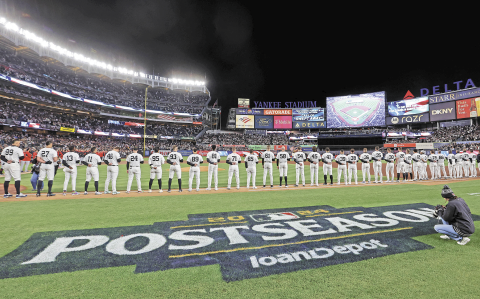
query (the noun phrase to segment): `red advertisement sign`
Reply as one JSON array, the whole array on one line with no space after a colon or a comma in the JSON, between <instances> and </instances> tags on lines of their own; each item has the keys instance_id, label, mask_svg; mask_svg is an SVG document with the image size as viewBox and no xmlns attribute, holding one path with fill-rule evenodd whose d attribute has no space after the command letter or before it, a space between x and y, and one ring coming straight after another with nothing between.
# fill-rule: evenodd
<instances>
[{"instance_id":1,"label":"red advertisement sign","mask_svg":"<svg viewBox=\"0 0 480 299\"><path fill-rule=\"evenodd\" d=\"M290 109L265 109L264 111L264 115L292 115L292 110Z\"/></svg>"},{"instance_id":2,"label":"red advertisement sign","mask_svg":"<svg viewBox=\"0 0 480 299\"><path fill-rule=\"evenodd\" d=\"M287 149L287 145L274 145L274 150L280 151L284 149Z\"/></svg>"},{"instance_id":3,"label":"red advertisement sign","mask_svg":"<svg viewBox=\"0 0 480 299\"><path fill-rule=\"evenodd\" d=\"M202 151L198 151L198 154L203 157L206 157L209 151L201 150Z\"/></svg>"},{"instance_id":4,"label":"red advertisement sign","mask_svg":"<svg viewBox=\"0 0 480 299\"><path fill-rule=\"evenodd\" d=\"M384 144L384 147L387 148L406 147L411 148L416 148L416 143L400 143L396 144Z\"/></svg>"},{"instance_id":5,"label":"red advertisement sign","mask_svg":"<svg viewBox=\"0 0 480 299\"><path fill-rule=\"evenodd\" d=\"M477 108L475 104L475 98L472 98L468 99L460 100L456 101L457 109L457 119L469 118L473 117L477 117Z\"/></svg>"},{"instance_id":6,"label":"red advertisement sign","mask_svg":"<svg viewBox=\"0 0 480 299\"><path fill-rule=\"evenodd\" d=\"M292 127L292 116L274 116L274 128L277 129L291 129Z\"/></svg>"},{"instance_id":7,"label":"red advertisement sign","mask_svg":"<svg viewBox=\"0 0 480 299\"><path fill-rule=\"evenodd\" d=\"M193 122L194 125L200 125L203 123L201 122Z\"/></svg>"}]
</instances>

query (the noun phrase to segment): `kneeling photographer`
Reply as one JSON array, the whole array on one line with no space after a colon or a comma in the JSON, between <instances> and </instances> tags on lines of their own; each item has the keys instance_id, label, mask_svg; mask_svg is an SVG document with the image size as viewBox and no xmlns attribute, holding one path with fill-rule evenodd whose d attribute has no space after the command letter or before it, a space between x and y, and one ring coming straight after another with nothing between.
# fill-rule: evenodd
<instances>
[{"instance_id":1,"label":"kneeling photographer","mask_svg":"<svg viewBox=\"0 0 480 299\"><path fill-rule=\"evenodd\" d=\"M435 225L434 229L438 232L444 234L440 236L443 239L453 239L460 245L465 245L470 241L469 236L474 233L475 229L470 210L464 199L455 196L452 190L446 185L445 185L442 190L441 194L448 202L447 206L437 205L433 214L436 217L442 220L443 224Z\"/></svg>"}]
</instances>

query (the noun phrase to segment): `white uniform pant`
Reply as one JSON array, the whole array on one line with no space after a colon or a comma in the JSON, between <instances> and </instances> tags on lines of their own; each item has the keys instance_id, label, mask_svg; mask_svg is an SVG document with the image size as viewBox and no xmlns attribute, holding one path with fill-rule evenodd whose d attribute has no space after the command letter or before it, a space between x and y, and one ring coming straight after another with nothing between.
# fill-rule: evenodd
<instances>
[{"instance_id":1,"label":"white uniform pant","mask_svg":"<svg viewBox=\"0 0 480 299\"><path fill-rule=\"evenodd\" d=\"M99 181L99 172L97 167L87 167L86 172L86 182L90 182L93 177L94 181Z\"/></svg>"},{"instance_id":2,"label":"white uniform pant","mask_svg":"<svg viewBox=\"0 0 480 299\"><path fill-rule=\"evenodd\" d=\"M3 181L11 181L12 177L14 180L15 181L20 181L21 179L21 171L20 164L18 163L14 163L12 162L11 164L5 163L4 162L3 167L5 175L5 180Z\"/></svg>"},{"instance_id":3,"label":"white uniform pant","mask_svg":"<svg viewBox=\"0 0 480 299\"><path fill-rule=\"evenodd\" d=\"M296 185L300 184L299 183L300 175L301 177L303 186L304 185L305 185L304 165L304 164L302 161L301 164L296 164L296 168L295 166L296 172Z\"/></svg>"},{"instance_id":4,"label":"white uniform pant","mask_svg":"<svg viewBox=\"0 0 480 299\"><path fill-rule=\"evenodd\" d=\"M53 164L46 164L42 163L40 167L39 176L38 180L43 181L45 181L44 180L46 176L49 181L53 181L55 172Z\"/></svg>"},{"instance_id":5,"label":"white uniform pant","mask_svg":"<svg viewBox=\"0 0 480 299\"><path fill-rule=\"evenodd\" d=\"M20 164L20 170L23 171L28 172L28 167L30 163L30 161L21 161Z\"/></svg>"},{"instance_id":6,"label":"white uniform pant","mask_svg":"<svg viewBox=\"0 0 480 299\"><path fill-rule=\"evenodd\" d=\"M173 179L173 178L176 173L177 179L181 179L181 169L180 165L176 164L178 165L171 165L169 171L169 179Z\"/></svg>"},{"instance_id":7,"label":"white uniform pant","mask_svg":"<svg viewBox=\"0 0 480 299\"><path fill-rule=\"evenodd\" d=\"M353 164L349 164L348 167L348 181L350 185L352 180L352 175L354 176L355 182L356 183L358 183L357 172L357 166L356 162Z\"/></svg>"},{"instance_id":8,"label":"white uniform pant","mask_svg":"<svg viewBox=\"0 0 480 299\"><path fill-rule=\"evenodd\" d=\"M443 171L443 175L444 177L448 176L446 174L445 166L443 162L439 163L437 163L437 177L440 178L442 177L442 173Z\"/></svg>"},{"instance_id":9,"label":"white uniform pant","mask_svg":"<svg viewBox=\"0 0 480 299\"><path fill-rule=\"evenodd\" d=\"M135 176L137 184L137 190L139 191L143 190L141 188L141 171L140 167L133 167L131 166L128 172L127 191L130 191L133 179L134 175Z\"/></svg>"},{"instance_id":10,"label":"white uniform pant","mask_svg":"<svg viewBox=\"0 0 480 299\"><path fill-rule=\"evenodd\" d=\"M421 178L422 171L423 171L422 167L421 162L414 162L413 165L414 180Z\"/></svg>"},{"instance_id":11,"label":"white uniform pant","mask_svg":"<svg viewBox=\"0 0 480 299\"><path fill-rule=\"evenodd\" d=\"M65 176L63 190L66 191L68 187L69 180L71 179L71 183L72 191L76 191L76 184L77 172L77 168L76 166L72 166L72 169L68 168L69 167L64 167L63 170L65 174Z\"/></svg>"},{"instance_id":12,"label":"white uniform pant","mask_svg":"<svg viewBox=\"0 0 480 299\"><path fill-rule=\"evenodd\" d=\"M158 179L162 179L162 170L161 166L155 166L158 168L154 169L155 168L151 167L150 172L150 179L155 179L155 177Z\"/></svg>"},{"instance_id":13,"label":"white uniform pant","mask_svg":"<svg viewBox=\"0 0 480 299\"><path fill-rule=\"evenodd\" d=\"M394 163L392 162L388 162L386 166L386 171L387 181L393 181L395 179L394 172Z\"/></svg>"},{"instance_id":14,"label":"white uniform pant","mask_svg":"<svg viewBox=\"0 0 480 299\"><path fill-rule=\"evenodd\" d=\"M337 171L337 183L340 184L341 180L341 176L343 171L345 185L347 182L347 169L346 165L339 165Z\"/></svg>"},{"instance_id":15,"label":"white uniform pant","mask_svg":"<svg viewBox=\"0 0 480 299\"><path fill-rule=\"evenodd\" d=\"M256 168L255 166L253 167L249 167L246 169L247 173L247 189L250 185L250 179L252 179L252 187L254 187L256 186L255 182L256 178Z\"/></svg>"},{"instance_id":16,"label":"white uniform pant","mask_svg":"<svg viewBox=\"0 0 480 299\"><path fill-rule=\"evenodd\" d=\"M285 177L283 176L287 177L288 175L288 164L286 163L280 163L279 166L280 177Z\"/></svg>"},{"instance_id":17,"label":"white uniform pant","mask_svg":"<svg viewBox=\"0 0 480 299\"><path fill-rule=\"evenodd\" d=\"M197 167L190 167L189 174L189 190L192 189L192 184L194 176L196 179L196 189L199 189L200 187L200 169L197 165Z\"/></svg>"},{"instance_id":18,"label":"white uniform pant","mask_svg":"<svg viewBox=\"0 0 480 299\"><path fill-rule=\"evenodd\" d=\"M229 189L231 187L232 177L235 173L236 184L237 182L237 187L240 187L240 183L239 172L238 164L236 165L230 165L228 173L228 185Z\"/></svg>"},{"instance_id":19,"label":"white uniform pant","mask_svg":"<svg viewBox=\"0 0 480 299\"><path fill-rule=\"evenodd\" d=\"M110 180L112 183L112 191L115 192L117 191L116 187L116 183L119 171L119 166L107 166L107 177L105 183L104 190L106 191L110 190L109 189Z\"/></svg>"},{"instance_id":20,"label":"white uniform pant","mask_svg":"<svg viewBox=\"0 0 480 299\"><path fill-rule=\"evenodd\" d=\"M460 161L456 163L455 168L456 176L457 178L461 178L462 177L463 169L463 162Z\"/></svg>"},{"instance_id":21,"label":"white uniform pant","mask_svg":"<svg viewBox=\"0 0 480 299\"><path fill-rule=\"evenodd\" d=\"M455 170L455 165L453 164L448 163L448 172L450 177L452 178L456 177Z\"/></svg>"},{"instance_id":22,"label":"white uniform pant","mask_svg":"<svg viewBox=\"0 0 480 299\"><path fill-rule=\"evenodd\" d=\"M434 179L436 178L437 170L437 163L435 162L430 162L429 168L430 167L431 178Z\"/></svg>"},{"instance_id":23,"label":"white uniform pant","mask_svg":"<svg viewBox=\"0 0 480 299\"><path fill-rule=\"evenodd\" d=\"M367 181L369 182L371 181L370 176L370 163L363 163L362 161L362 180L363 182ZM366 181L366 176L369 179L367 180Z\"/></svg>"},{"instance_id":24,"label":"white uniform pant","mask_svg":"<svg viewBox=\"0 0 480 299\"><path fill-rule=\"evenodd\" d=\"M399 162L397 165L397 173L405 173L406 171L405 162Z\"/></svg>"},{"instance_id":25,"label":"white uniform pant","mask_svg":"<svg viewBox=\"0 0 480 299\"><path fill-rule=\"evenodd\" d=\"M332 165L330 164L324 163L323 166L323 174L326 175L332 175Z\"/></svg>"},{"instance_id":26,"label":"white uniform pant","mask_svg":"<svg viewBox=\"0 0 480 299\"><path fill-rule=\"evenodd\" d=\"M318 164L310 163L310 167L311 181L312 186L313 184L318 185L318 176L319 168Z\"/></svg>"},{"instance_id":27,"label":"white uniform pant","mask_svg":"<svg viewBox=\"0 0 480 299\"><path fill-rule=\"evenodd\" d=\"M471 165L470 161L464 161L463 164L464 171L465 177L469 177L470 173L469 174L470 170L470 163Z\"/></svg>"},{"instance_id":28,"label":"white uniform pant","mask_svg":"<svg viewBox=\"0 0 480 299\"><path fill-rule=\"evenodd\" d=\"M423 179L428 179L427 166L427 162L422 162L422 171Z\"/></svg>"},{"instance_id":29,"label":"white uniform pant","mask_svg":"<svg viewBox=\"0 0 480 299\"><path fill-rule=\"evenodd\" d=\"M268 173L270 176L270 185L273 185L273 167L271 162L265 162L264 165L263 179L263 183L264 187L266 185L266 181L267 175Z\"/></svg>"},{"instance_id":30,"label":"white uniform pant","mask_svg":"<svg viewBox=\"0 0 480 299\"><path fill-rule=\"evenodd\" d=\"M217 165L209 164L208 167L208 188L211 188L212 179L212 175L214 176L214 180L215 188L218 188L218 163Z\"/></svg>"},{"instance_id":31,"label":"white uniform pant","mask_svg":"<svg viewBox=\"0 0 480 299\"><path fill-rule=\"evenodd\" d=\"M476 177L477 175L476 165L476 161L474 160L472 163L471 161L470 170L471 168L470 172L472 176Z\"/></svg>"},{"instance_id":32,"label":"white uniform pant","mask_svg":"<svg viewBox=\"0 0 480 299\"><path fill-rule=\"evenodd\" d=\"M377 175L378 177L378 181L381 182L383 181L382 164L382 162L380 161L374 161L373 164L374 172L375 182L377 182Z\"/></svg>"}]
</instances>

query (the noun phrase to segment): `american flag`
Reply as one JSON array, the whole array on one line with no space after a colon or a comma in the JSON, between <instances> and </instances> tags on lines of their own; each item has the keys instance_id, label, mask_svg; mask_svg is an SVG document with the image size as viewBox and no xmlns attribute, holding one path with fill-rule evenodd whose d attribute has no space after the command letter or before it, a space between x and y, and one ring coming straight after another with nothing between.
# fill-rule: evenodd
<instances>
[{"instance_id":1,"label":"american flag","mask_svg":"<svg viewBox=\"0 0 480 299\"><path fill-rule=\"evenodd\" d=\"M250 121L251 119L247 117L243 117L238 119L244 123L246 123Z\"/></svg>"}]
</instances>

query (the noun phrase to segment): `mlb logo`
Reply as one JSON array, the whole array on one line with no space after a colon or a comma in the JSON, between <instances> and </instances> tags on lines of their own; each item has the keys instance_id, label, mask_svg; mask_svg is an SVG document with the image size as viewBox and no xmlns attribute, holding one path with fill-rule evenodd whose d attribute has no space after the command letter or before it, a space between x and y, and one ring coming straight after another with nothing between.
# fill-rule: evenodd
<instances>
[{"instance_id":1,"label":"mlb logo","mask_svg":"<svg viewBox=\"0 0 480 299\"><path fill-rule=\"evenodd\" d=\"M254 221L259 222L273 221L290 220L296 219L300 218L300 217L290 212L279 212L281 213L276 213L258 214L250 215L250 216Z\"/></svg>"}]
</instances>

